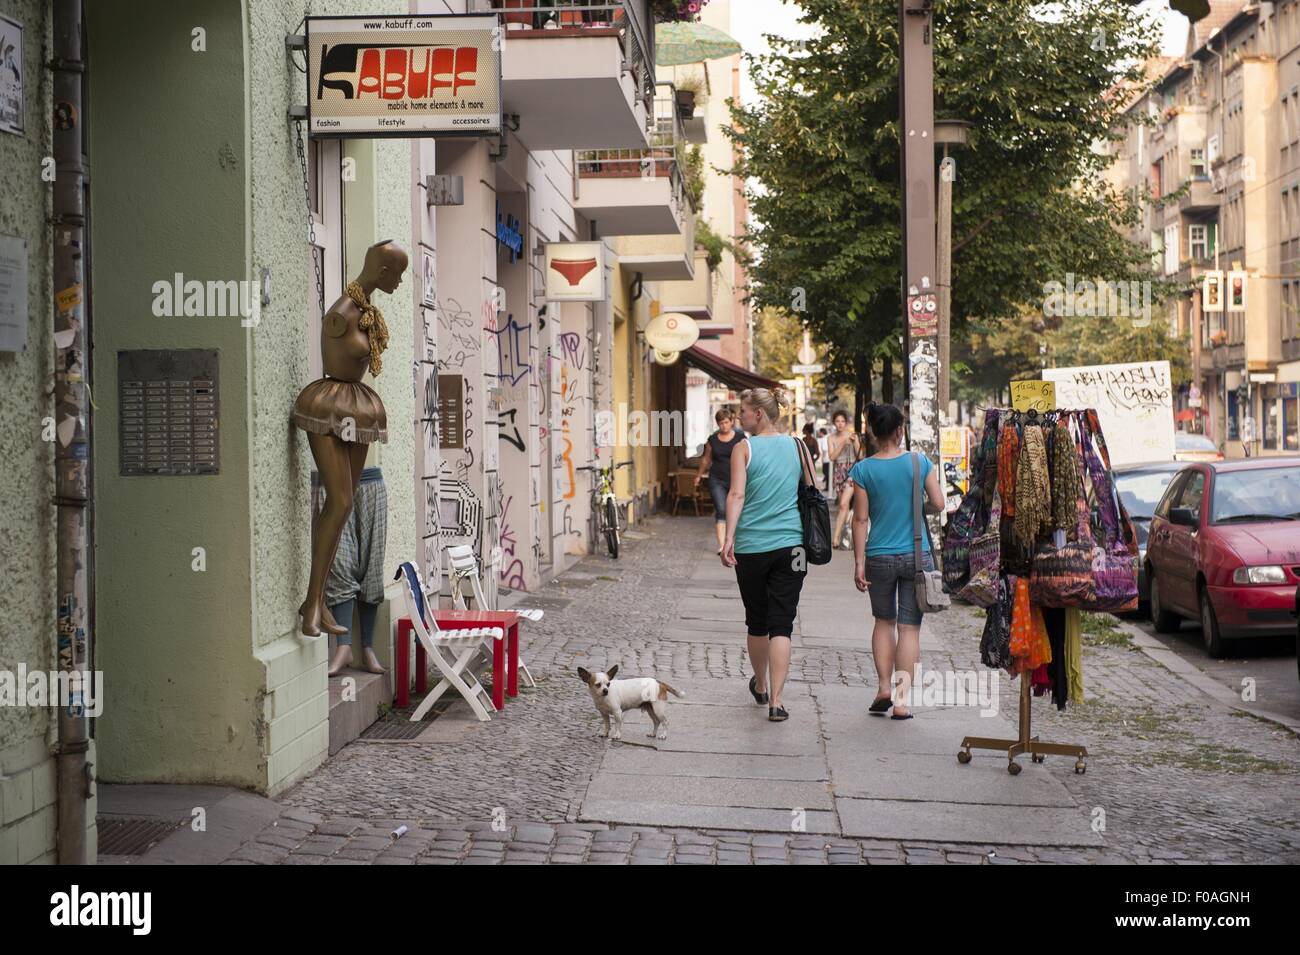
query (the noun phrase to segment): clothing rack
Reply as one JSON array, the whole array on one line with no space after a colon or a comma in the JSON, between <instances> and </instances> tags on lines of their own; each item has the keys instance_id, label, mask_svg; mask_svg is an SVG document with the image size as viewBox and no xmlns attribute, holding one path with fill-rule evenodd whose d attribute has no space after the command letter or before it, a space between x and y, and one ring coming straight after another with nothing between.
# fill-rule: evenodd
<instances>
[{"instance_id":1,"label":"clothing rack","mask_svg":"<svg viewBox=\"0 0 1300 955\"><path fill-rule=\"evenodd\" d=\"M1008 773L1018 776L1022 767L1016 760L1017 756L1029 753L1033 762L1038 763L1044 762L1046 755L1076 756L1075 771L1078 775L1086 772L1087 748L1081 745L1039 741L1038 736L1031 736L1031 673L1020 673L1021 687L1019 706L1019 734L1017 739L1002 739L968 736L963 739L957 758L960 764L969 764L972 758L971 749L985 749L1005 751L1008 758Z\"/></svg>"},{"instance_id":2,"label":"clothing rack","mask_svg":"<svg viewBox=\"0 0 1300 955\"><path fill-rule=\"evenodd\" d=\"M1076 760L1074 768L1076 774L1086 773L1087 748L1083 745L1068 743L1044 742L1032 734L1031 713L1031 695L1032 671L1024 671L1018 674L1021 683L1018 719L1018 735L1016 739L1003 739L973 736L964 736L957 757L959 764L969 764L972 759L971 749L981 749L1005 752L1008 759L1007 771L1012 775L1018 775L1023 768L1016 758L1027 753L1035 764L1044 762L1047 755L1075 756ZM1001 421L1038 423L1039 418L1049 422L1076 413L1070 409L1055 409L1041 414L1035 410L1022 412L1009 409L996 409ZM1100 440L1099 453L1109 471L1109 456L1098 427L1096 435ZM1085 422L1096 422L1095 411L1081 408Z\"/></svg>"}]
</instances>

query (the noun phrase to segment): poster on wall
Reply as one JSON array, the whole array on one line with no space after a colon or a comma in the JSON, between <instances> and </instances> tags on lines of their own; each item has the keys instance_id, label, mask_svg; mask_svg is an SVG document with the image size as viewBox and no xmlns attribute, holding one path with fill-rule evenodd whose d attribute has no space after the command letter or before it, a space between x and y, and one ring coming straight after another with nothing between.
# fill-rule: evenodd
<instances>
[{"instance_id":1,"label":"poster on wall","mask_svg":"<svg viewBox=\"0 0 1300 955\"><path fill-rule=\"evenodd\" d=\"M553 301L593 302L605 300L605 275L604 242L591 242L554 242L545 244L545 275L546 299Z\"/></svg>"},{"instance_id":2,"label":"poster on wall","mask_svg":"<svg viewBox=\"0 0 1300 955\"><path fill-rule=\"evenodd\" d=\"M29 312L27 283L28 261L26 242L20 237L0 235L0 352L15 352L23 350L26 342Z\"/></svg>"},{"instance_id":3,"label":"poster on wall","mask_svg":"<svg viewBox=\"0 0 1300 955\"><path fill-rule=\"evenodd\" d=\"M403 137L500 134L501 128L501 56L497 17L474 15L419 15L415 16L335 17L308 17L306 21L308 104L308 130L315 137Z\"/></svg>"},{"instance_id":4,"label":"poster on wall","mask_svg":"<svg viewBox=\"0 0 1300 955\"><path fill-rule=\"evenodd\" d=\"M0 14L0 131L23 136L24 128L23 28L20 23Z\"/></svg>"},{"instance_id":5,"label":"poster on wall","mask_svg":"<svg viewBox=\"0 0 1300 955\"><path fill-rule=\"evenodd\" d=\"M1096 408L1113 466L1172 460L1174 453L1173 391L1168 361L1152 361L1053 369L1043 369L1043 380L1055 382L1058 407L1068 409Z\"/></svg>"}]
</instances>

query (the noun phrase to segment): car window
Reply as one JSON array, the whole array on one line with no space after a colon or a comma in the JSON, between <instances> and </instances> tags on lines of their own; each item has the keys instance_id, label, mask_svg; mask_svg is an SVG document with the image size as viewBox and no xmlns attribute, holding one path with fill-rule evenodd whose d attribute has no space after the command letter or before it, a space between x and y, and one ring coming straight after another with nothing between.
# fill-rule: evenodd
<instances>
[{"instance_id":1,"label":"car window","mask_svg":"<svg viewBox=\"0 0 1300 955\"><path fill-rule=\"evenodd\" d=\"M1203 471L1195 470L1189 475L1178 496L1177 502L1173 506L1186 508L1192 511L1199 521L1205 485L1205 476Z\"/></svg>"},{"instance_id":2,"label":"car window","mask_svg":"<svg viewBox=\"0 0 1300 955\"><path fill-rule=\"evenodd\" d=\"M1156 509L1155 514L1163 518L1167 518L1169 509L1172 505L1172 501L1176 498L1187 478L1187 472L1176 472L1174 479L1170 484Z\"/></svg>"},{"instance_id":3,"label":"car window","mask_svg":"<svg viewBox=\"0 0 1300 955\"><path fill-rule=\"evenodd\" d=\"M1122 502L1130 517L1150 517L1156 513L1156 508L1172 480L1178 473L1177 471L1149 471L1116 474L1116 485Z\"/></svg>"},{"instance_id":4,"label":"car window","mask_svg":"<svg viewBox=\"0 0 1300 955\"><path fill-rule=\"evenodd\" d=\"M1211 522L1235 521L1246 522L1285 519L1300 519L1300 467L1291 466L1220 472L1216 477L1211 516Z\"/></svg>"}]
</instances>

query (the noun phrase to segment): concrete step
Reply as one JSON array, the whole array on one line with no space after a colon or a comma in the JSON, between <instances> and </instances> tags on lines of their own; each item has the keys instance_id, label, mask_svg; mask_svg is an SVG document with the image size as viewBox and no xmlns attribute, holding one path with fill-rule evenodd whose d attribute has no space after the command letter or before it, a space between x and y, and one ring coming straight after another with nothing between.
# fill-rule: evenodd
<instances>
[{"instance_id":1,"label":"concrete step","mask_svg":"<svg viewBox=\"0 0 1300 955\"><path fill-rule=\"evenodd\" d=\"M393 693L388 674L375 674L359 670L345 669L338 675L329 679L329 753L331 757L350 742L356 739L379 718L380 704L392 705Z\"/></svg>"}]
</instances>

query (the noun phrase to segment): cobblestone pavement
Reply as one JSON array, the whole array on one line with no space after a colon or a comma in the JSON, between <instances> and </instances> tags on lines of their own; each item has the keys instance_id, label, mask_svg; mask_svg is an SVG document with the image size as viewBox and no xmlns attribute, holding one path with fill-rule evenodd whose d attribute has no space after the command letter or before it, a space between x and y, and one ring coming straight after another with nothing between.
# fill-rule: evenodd
<instances>
[{"instance_id":1,"label":"cobblestone pavement","mask_svg":"<svg viewBox=\"0 0 1300 955\"><path fill-rule=\"evenodd\" d=\"M775 863L1260 862L1300 861L1300 813L1293 802L1300 769L1300 745L1291 731L1221 706L1129 644L1122 626L1089 638L1085 651L1087 702L1059 713L1043 699L1034 704L1035 732L1046 740L1085 744L1090 754L1087 774L1075 775L1072 760L1049 757L1046 766L1103 828L1104 848L1046 848L874 841L823 836L618 826L571 821L607 743L597 735L600 723L573 669L621 664L625 674L652 672L664 678L742 678L749 675L744 646L658 641L683 597L710 586L690 581L691 563L680 556L711 550L712 527L707 519L656 517L638 527L619 561L590 556L534 597L547 616L526 630L526 659L539 685L508 704L504 718L439 735L441 719L419 741L356 741L281 798L286 813L227 861L234 863L346 864L351 863ZM791 681L875 687L866 619L861 649L795 649ZM926 648L922 662L929 668L978 669L979 610L957 607L925 623L937 646ZM1000 681L1002 711L1015 713L1018 683Z\"/></svg>"}]
</instances>

